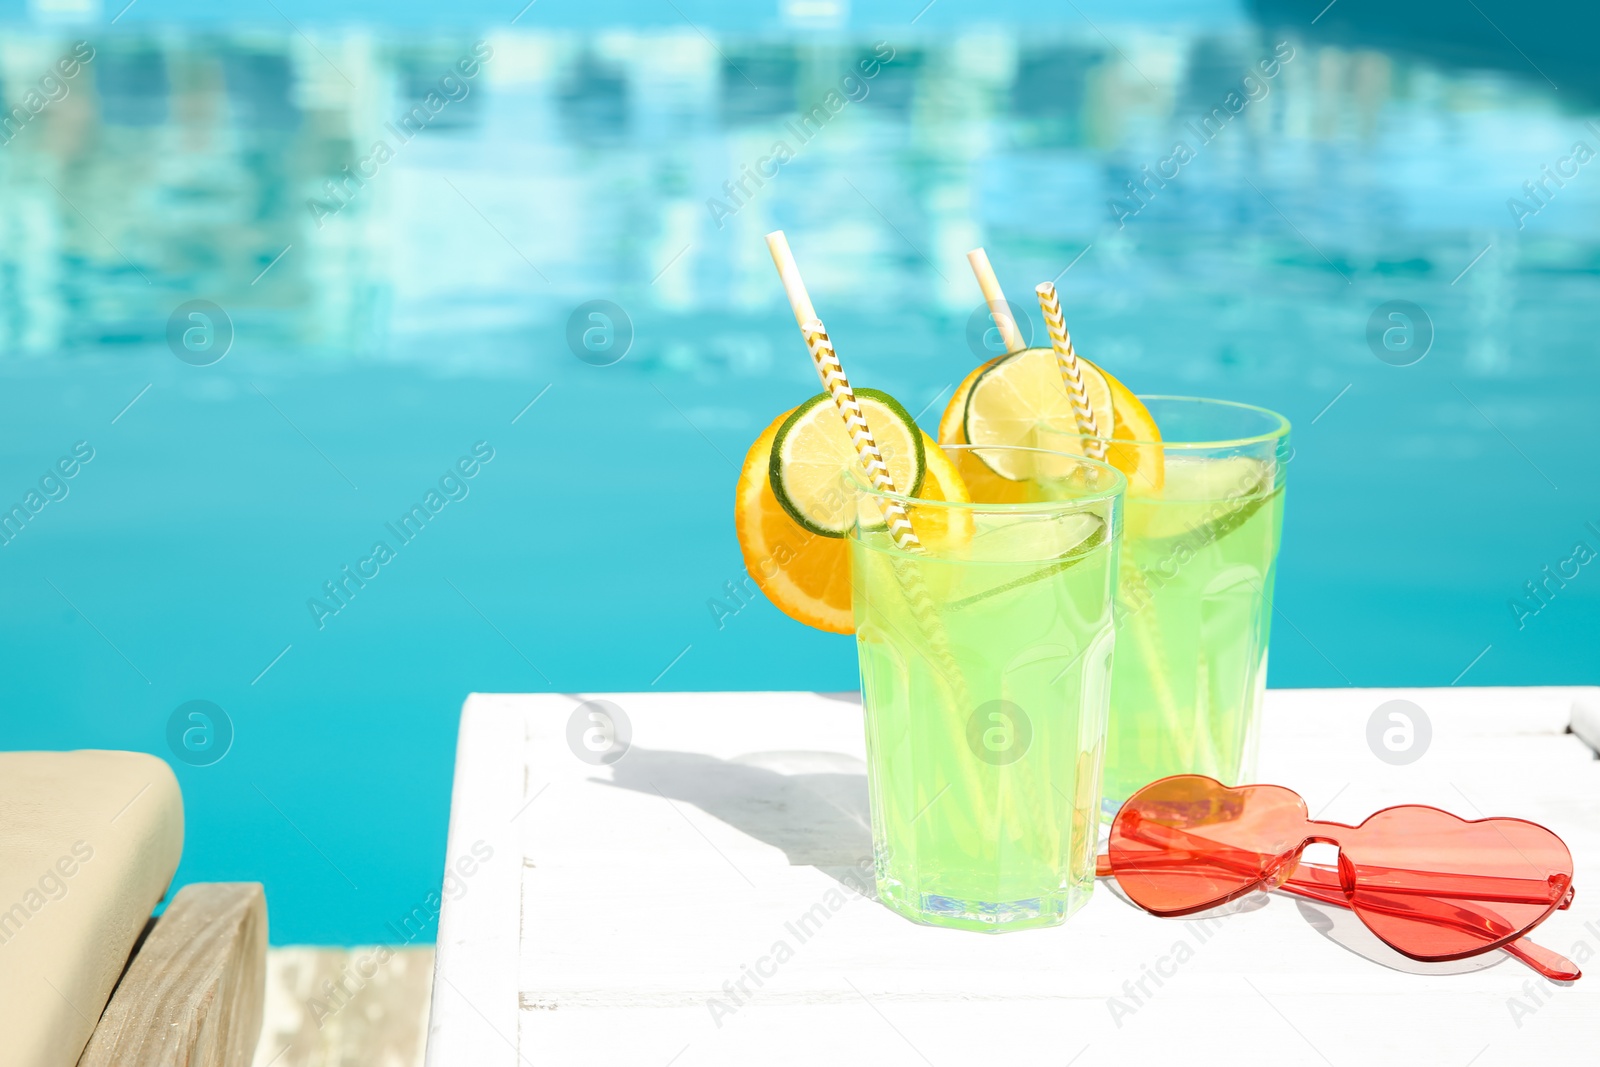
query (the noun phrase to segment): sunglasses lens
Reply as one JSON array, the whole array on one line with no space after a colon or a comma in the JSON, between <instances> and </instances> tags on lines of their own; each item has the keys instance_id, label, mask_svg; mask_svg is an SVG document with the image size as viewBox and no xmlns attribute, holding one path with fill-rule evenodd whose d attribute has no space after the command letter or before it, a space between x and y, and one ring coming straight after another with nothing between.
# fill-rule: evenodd
<instances>
[{"instance_id":1,"label":"sunglasses lens","mask_svg":"<svg viewBox=\"0 0 1600 1067\"><path fill-rule=\"evenodd\" d=\"M1136 793L1119 811L1109 836L1108 855L1120 888L1140 906L1156 914L1175 915L1217 906L1258 886L1275 874L1282 853L1301 844L1307 814L1302 800L1292 791L1272 786L1248 786L1233 790L1205 776L1181 775L1155 782Z\"/></svg>"},{"instance_id":2,"label":"sunglasses lens","mask_svg":"<svg viewBox=\"0 0 1600 1067\"><path fill-rule=\"evenodd\" d=\"M1416 958L1439 960L1463 958L1519 936L1548 915L1566 896L1574 868L1569 851L1557 836L1541 826L1511 818L1466 822L1438 809L1418 806L1388 809L1368 819L1341 847L1348 881L1353 882L1350 906L1371 930L1397 949Z\"/></svg>"}]
</instances>

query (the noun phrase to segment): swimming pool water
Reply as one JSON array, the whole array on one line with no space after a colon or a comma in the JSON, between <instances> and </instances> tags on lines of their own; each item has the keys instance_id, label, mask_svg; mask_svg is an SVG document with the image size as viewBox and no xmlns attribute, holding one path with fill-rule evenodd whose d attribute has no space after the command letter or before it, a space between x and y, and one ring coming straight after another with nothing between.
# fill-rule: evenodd
<instances>
[{"instance_id":1,"label":"swimming pool water","mask_svg":"<svg viewBox=\"0 0 1600 1067\"><path fill-rule=\"evenodd\" d=\"M1545 78L1488 37L1456 49L1407 49L1356 18L1317 27L1223 6L1180 24L1098 10L1025 29L1018 13L984 26L938 12L914 26L877 4L839 26L798 26L779 12L746 25L620 24L496 17L446 31L349 25L16 25L0 51L0 100L32 110L0 148L0 505L23 507L0 548L0 703L6 748L141 748L173 759L185 793L189 835L180 880L266 881L275 943L384 941L439 888L457 712L468 691L855 688L852 641L803 629L748 592L730 518L736 465L762 425L817 389L760 237L784 227L855 383L890 390L932 430L951 386L986 352L965 250L983 243L1020 306L1036 281L1057 277L1077 347L1141 392L1222 396L1281 410L1296 426L1269 672L1274 687L1600 682L1600 571L1576 547L1600 548L1595 330L1600 324L1600 165L1576 157L1600 151L1593 86ZM193 699L214 703L232 724L231 748L209 767L182 763L167 740L175 709ZM57 65L81 39L94 51L69 78Z\"/></svg>"}]
</instances>

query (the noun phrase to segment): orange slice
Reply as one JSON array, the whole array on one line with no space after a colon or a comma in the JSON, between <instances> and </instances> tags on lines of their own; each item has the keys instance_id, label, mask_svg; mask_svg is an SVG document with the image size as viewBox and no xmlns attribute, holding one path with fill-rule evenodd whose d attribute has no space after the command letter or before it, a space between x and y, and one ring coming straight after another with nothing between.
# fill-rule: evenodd
<instances>
[{"instance_id":1,"label":"orange slice","mask_svg":"<svg viewBox=\"0 0 1600 1067\"><path fill-rule=\"evenodd\" d=\"M737 536L748 573L776 607L799 622L832 633L853 634L849 539L810 532L794 520L781 504L771 486L770 468L773 443L793 409L776 417L749 448L736 487L735 517ZM935 442L924 434L926 471L918 499L964 501L971 500L955 466ZM946 509L915 509L911 519L920 536L929 541L959 535L959 518L938 514Z\"/></svg>"},{"instance_id":2,"label":"orange slice","mask_svg":"<svg viewBox=\"0 0 1600 1067\"><path fill-rule=\"evenodd\" d=\"M1141 442L1145 444L1110 444L1106 459L1128 477L1130 494L1152 493L1160 491L1164 483L1164 465L1160 431L1149 411L1125 385L1104 369L1096 368L1107 382L1111 396L1114 419L1113 439L1120 441Z\"/></svg>"},{"instance_id":3,"label":"orange slice","mask_svg":"<svg viewBox=\"0 0 1600 1067\"><path fill-rule=\"evenodd\" d=\"M941 416L938 431L939 443L966 444L964 425L967 399L973 386L986 370L1005 357L991 359L977 366L960 382Z\"/></svg>"}]
</instances>

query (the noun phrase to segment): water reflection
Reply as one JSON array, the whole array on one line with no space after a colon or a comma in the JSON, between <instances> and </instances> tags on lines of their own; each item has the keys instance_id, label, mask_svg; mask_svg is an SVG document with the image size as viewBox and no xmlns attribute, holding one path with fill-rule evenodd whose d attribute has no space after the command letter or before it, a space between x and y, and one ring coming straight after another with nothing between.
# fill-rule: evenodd
<instances>
[{"instance_id":1,"label":"water reflection","mask_svg":"<svg viewBox=\"0 0 1600 1067\"><path fill-rule=\"evenodd\" d=\"M15 35L3 69L8 141L0 154L0 207L7 233L0 276L0 337L7 352L45 354L102 345L157 344L170 308L191 295L214 299L284 353L391 355L414 332L548 319L598 291L631 293L667 314L764 306L774 298L751 236L778 223L804 228L832 254L814 284L848 302L870 288L939 315L970 305L958 254L977 241L1047 277L1092 243L1112 265L1136 243L1144 265L1119 285L1155 285L1163 260L1211 247L1242 275L1287 266L1343 285L1359 274L1455 271L1484 232L1520 221L1506 203L1582 130L1528 72L1489 74L1371 50L1355 3L1328 15L1345 48L1259 31L1071 36L976 30L936 42L726 40L717 46L693 34L497 34L474 76L458 69L473 40L384 41L363 30L324 36L314 48L289 34L119 35L101 39L64 97L33 108L23 100L72 39ZM1474 365L1493 365L1513 267L1505 258L1476 275ZM1596 216L1570 209L1562 218L1567 240L1594 241ZM1595 182L1559 190L1572 209L1596 202ZM1504 151L1510 130L1527 153ZM420 270L447 262L449 279Z\"/></svg>"},{"instance_id":2,"label":"water reflection","mask_svg":"<svg viewBox=\"0 0 1600 1067\"><path fill-rule=\"evenodd\" d=\"M1470 14L1451 0L1413 0L1402 5L1379 0L1344 0L1322 12L1316 22L1320 39L1346 48L1382 50L1465 68L1501 71L1515 78L1574 93L1591 105L1600 98L1600 71L1595 67L1590 44L1600 32L1600 12L1588 5L1565 5L1559 10L1532 12L1505 1L1472 6ZM1306 6L1291 0L1252 0L1250 6L1258 20L1267 26L1300 27L1307 19Z\"/></svg>"},{"instance_id":3,"label":"water reflection","mask_svg":"<svg viewBox=\"0 0 1600 1067\"><path fill-rule=\"evenodd\" d=\"M625 140L629 124L629 86L625 71L619 63L607 62L586 49L560 82L558 99L564 137L571 142L588 145Z\"/></svg>"}]
</instances>

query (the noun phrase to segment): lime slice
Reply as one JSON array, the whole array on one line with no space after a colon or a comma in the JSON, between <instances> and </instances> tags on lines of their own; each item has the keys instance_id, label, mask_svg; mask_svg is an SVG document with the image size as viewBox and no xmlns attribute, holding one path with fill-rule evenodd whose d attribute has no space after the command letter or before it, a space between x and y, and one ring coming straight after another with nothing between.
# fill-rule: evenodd
<instances>
[{"instance_id":1,"label":"lime slice","mask_svg":"<svg viewBox=\"0 0 1600 1067\"><path fill-rule=\"evenodd\" d=\"M1245 456L1214 458L1168 456L1165 466L1165 482L1161 492L1127 508L1126 537L1147 541L1183 538L1191 540L1213 541L1238 527L1273 496L1273 467L1267 462Z\"/></svg>"},{"instance_id":2,"label":"lime slice","mask_svg":"<svg viewBox=\"0 0 1600 1067\"><path fill-rule=\"evenodd\" d=\"M773 444L769 469L770 486L783 509L805 529L826 537L844 537L856 523L858 507L862 524L870 529L884 526L883 516L874 500L855 494L848 472L863 470L842 418L828 393L819 394L795 409L778 430ZM926 466L924 436L904 407L883 391L861 388L854 392L898 492L914 497L922 487Z\"/></svg>"},{"instance_id":3,"label":"lime slice","mask_svg":"<svg viewBox=\"0 0 1600 1067\"><path fill-rule=\"evenodd\" d=\"M1168 458L1165 467L1165 482L1159 498L1170 501L1213 501L1231 496L1242 496L1260 491L1271 472L1266 462L1249 456L1203 457L1173 455Z\"/></svg>"},{"instance_id":4,"label":"lime slice","mask_svg":"<svg viewBox=\"0 0 1600 1067\"><path fill-rule=\"evenodd\" d=\"M1076 431L1076 417L1054 353L1050 348L1032 348L1013 353L993 363L974 382L967 400L964 427L965 440L974 445L1039 447L1039 428L1058 430L1048 446L1053 450L1083 454L1082 441L1067 435ZM1015 482L1037 476L1062 477L1071 472L1065 461L1050 463L1028 454L978 450L975 454L996 473ZM1111 390L1104 375L1093 365L1080 358L1086 393L1103 435L1109 437L1115 424Z\"/></svg>"},{"instance_id":5,"label":"lime slice","mask_svg":"<svg viewBox=\"0 0 1600 1067\"><path fill-rule=\"evenodd\" d=\"M954 609L964 608L997 595L1054 575L1076 564L1107 540L1107 524L1099 515L1083 513L1034 519L1009 519L1005 525L986 529L981 521L971 540L973 559L1001 563L1036 563L1041 564L1018 577L1012 567L994 567L998 577L991 586L968 593L951 604ZM964 574L971 575L981 582L987 567L963 568Z\"/></svg>"},{"instance_id":6,"label":"lime slice","mask_svg":"<svg viewBox=\"0 0 1600 1067\"><path fill-rule=\"evenodd\" d=\"M1024 564L1057 560L1081 548L1103 528L1104 522L1100 516L1089 512L1029 515L996 515L980 513L975 517L975 526L962 559L969 561Z\"/></svg>"}]
</instances>

